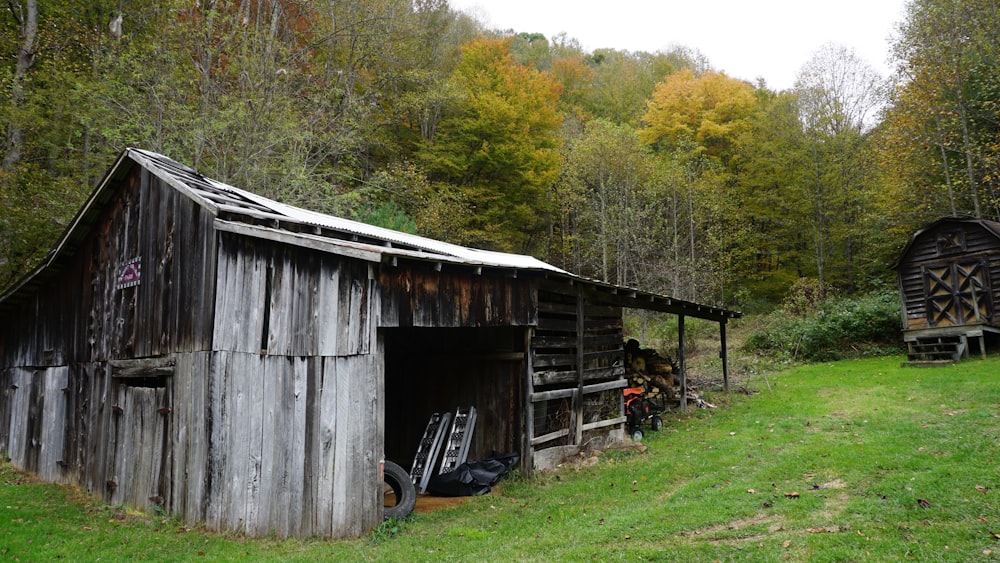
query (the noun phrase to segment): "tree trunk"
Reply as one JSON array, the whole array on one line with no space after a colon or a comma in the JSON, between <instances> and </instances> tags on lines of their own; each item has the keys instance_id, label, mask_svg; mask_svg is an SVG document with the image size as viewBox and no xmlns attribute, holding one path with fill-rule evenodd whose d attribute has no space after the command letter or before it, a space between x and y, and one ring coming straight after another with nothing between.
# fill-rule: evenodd
<instances>
[{"instance_id":1,"label":"tree trunk","mask_svg":"<svg viewBox=\"0 0 1000 563\"><path fill-rule=\"evenodd\" d=\"M15 71L12 82L11 91L11 98L16 109L24 104L26 96L25 91L25 83L28 72L33 65L36 52L36 39L38 23L38 9L36 0L27 0L24 10L13 0L7 5L19 25L22 42L18 49ZM8 125L6 148L2 164L3 170L10 171L21 159L23 127L20 117L15 115Z\"/></svg>"}]
</instances>

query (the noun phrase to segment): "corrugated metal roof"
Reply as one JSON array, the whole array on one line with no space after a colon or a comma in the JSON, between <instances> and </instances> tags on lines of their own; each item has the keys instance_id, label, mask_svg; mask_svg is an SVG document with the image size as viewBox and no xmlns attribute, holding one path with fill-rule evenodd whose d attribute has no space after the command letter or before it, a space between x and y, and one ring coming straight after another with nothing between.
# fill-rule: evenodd
<instances>
[{"instance_id":1,"label":"corrugated metal roof","mask_svg":"<svg viewBox=\"0 0 1000 563\"><path fill-rule=\"evenodd\" d=\"M0 297L0 309L11 308L15 302L56 272L59 261L74 254L90 230L100 211L109 200L118 179L128 173L133 163L140 165L217 216L217 228L288 241L320 243L326 248L369 259L385 256L481 267L531 271L585 285L603 293L607 301L620 306L653 310L717 320L741 317L741 313L578 276L530 256L476 249L383 228L296 207L254 194L206 177L191 168L155 152L132 148L124 151L74 219L55 247L38 266Z\"/></svg>"},{"instance_id":2,"label":"corrugated metal roof","mask_svg":"<svg viewBox=\"0 0 1000 563\"><path fill-rule=\"evenodd\" d=\"M265 213L292 223L316 226L341 233L384 242L400 247L426 252L428 260L437 255L450 261L482 266L547 271L566 274L569 273L531 256L475 249L384 228L288 205L205 177L192 170L160 154L138 149L129 149L150 169L181 183L205 200L218 211L223 210L238 216L242 210L248 217ZM220 202L219 194L231 195ZM394 254L390 250L386 247L385 253Z\"/></svg>"}]
</instances>

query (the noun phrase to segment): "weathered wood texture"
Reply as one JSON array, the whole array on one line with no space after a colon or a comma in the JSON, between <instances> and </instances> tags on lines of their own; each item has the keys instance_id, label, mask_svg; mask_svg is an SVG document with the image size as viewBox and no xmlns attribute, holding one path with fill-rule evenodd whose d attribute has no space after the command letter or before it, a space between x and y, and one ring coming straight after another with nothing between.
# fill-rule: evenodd
<instances>
[{"instance_id":1,"label":"weathered wood texture","mask_svg":"<svg viewBox=\"0 0 1000 563\"><path fill-rule=\"evenodd\" d=\"M78 483L107 501L147 508L158 506L187 520L254 535L357 537L382 522L379 464L383 452L384 370L377 328L381 306L375 278L367 263L307 249L214 231L212 213L143 168L134 166L114 180L120 183L88 220L87 228L66 241L75 246L33 292L8 305L0 327L0 447L18 465L50 480ZM138 284L119 285L122 268L129 264L139 265Z\"/></svg>"},{"instance_id":2,"label":"weathered wood texture","mask_svg":"<svg viewBox=\"0 0 1000 563\"><path fill-rule=\"evenodd\" d=\"M0 361L3 367L25 366L42 367L163 355L168 353L210 349L212 331L211 305L214 299L214 238L211 225L212 215L177 192L162 185L162 181L143 169L134 167L94 225L88 237L79 241L75 256L61 265L46 287L25 300L0 328ZM141 271L138 285L121 288L117 286L123 267L138 259Z\"/></svg>"},{"instance_id":3,"label":"weathered wood texture","mask_svg":"<svg viewBox=\"0 0 1000 563\"><path fill-rule=\"evenodd\" d=\"M527 326L537 323L536 279L511 277L502 272L492 272L485 270L477 274L472 268L435 270L424 265L418 266L401 264L400 267L384 267L380 276L383 295L381 325L388 327L459 327Z\"/></svg>"},{"instance_id":4,"label":"weathered wood texture","mask_svg":"<svg viewBox=\"0 0 1000 563\"><path fill-rule=\"evenodd\" d=\"M613 439L622 435L621 383L625 374L621 307L589 304L585 293L573 285L546 280L540 283L538 302L539 314L538 323L531 340L531 402L527 414L532 446L538 451L547 448Z\"/></svg>"},{"instance_id":5,"label":"weathered wood texture","mask_svg":"<svg viewBox=\"0 0 1000 563\"><path fill-rule=\"evenodd\" d=\"M1000 302L1000 225L989 221L954 219L943 219L916 233L904 250L896 264L902 309L902 321L904 330L913 330L972 324L1000 326L993 307Z\"/></svg>"},{"instance_id":6,"label":"weathered wood texture","mask_svg":"<svg viewBox=\"0 0 1000 563\"><path fill-rule=\"evenodd\" d=\"M371 353L373 328L379 321L379 294L366 263L305 249L220 233L218 287L215 314L214 349L259 354L299 356L342 356Z\"/></svg>"},{"instance_id":7,"label":"weathered wood texture","mask_svg":"<svg viewBox=\"0 0 1000 563\"><path fill-rule=\"evenodd\" d=\"M381 439L384 401L381 391L382 366L376 355L337 357L294 357L218 352L213 359L209 377L209 417L193 417L212 421L208 449L195 449L188 471L202 471L203 488L174 497L184 503L183 512L205 520L212 529L231 530L252 535L355 537L366 532L381 522L381 487L379 468L383 447ZM208 464L197 461L207 454Z\"/></svg>"}]
</instances>

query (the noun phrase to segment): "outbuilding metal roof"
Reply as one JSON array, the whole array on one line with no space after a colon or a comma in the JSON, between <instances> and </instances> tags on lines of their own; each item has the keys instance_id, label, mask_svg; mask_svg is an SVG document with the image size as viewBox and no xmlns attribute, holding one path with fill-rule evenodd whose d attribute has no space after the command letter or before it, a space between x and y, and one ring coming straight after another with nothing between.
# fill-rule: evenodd
<instances>
[{"instance_id":1,"label":"outbuilding metal roof","mask_svg":"<svg viewBox=\"0 0 1000 563\"><path fill-rule=\"evenodd\" d=\"M45 275L59 272L60 258L72 254L89 232L101 209L110 199L116 182L138 164L200 204L216 217L215 226L221 230L315 248L377 262L404 258L477 267L537 272L545 276L566 279L574 283L583 283L602 292L608 302L627 307L655 310L717 320L740 317L740 313L580 277L530 256L476 249L383 228L292 206L213 180L161 154L131 147L124 151L70 225L58 243L38 267L0 298L0 309L10 307L18 294L38 284Z\"/></svg>"}]
</instances>

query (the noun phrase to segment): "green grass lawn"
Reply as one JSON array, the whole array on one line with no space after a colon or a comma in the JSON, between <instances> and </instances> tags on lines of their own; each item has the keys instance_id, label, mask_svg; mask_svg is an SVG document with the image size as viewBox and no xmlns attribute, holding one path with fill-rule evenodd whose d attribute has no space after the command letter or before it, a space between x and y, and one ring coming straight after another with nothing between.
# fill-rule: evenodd
<instances>
[{"instance_id":1,"label":"green grass lawn","mask_svg":"<svg viewBox=\"0 0 1000 563\"><path fill-rule=\"evenodd\" d=\"M709 396L720 408L670 416L662 433L647 432L646 451L622 449L582 458L529 481L514 475L490 495L473 498L458 507L387 523L368 537L351 541L246 539L189 529L172 519L95 504L74 488L40 484L4 465L0 471L0 558L27 560L117 560L132 559L424 561L600 560L725 561L1000 561L1000 358L967 361L946 368L900 368L900 356L805 366L756 381L759 393Z\"/></svg>"}]
</instances>

